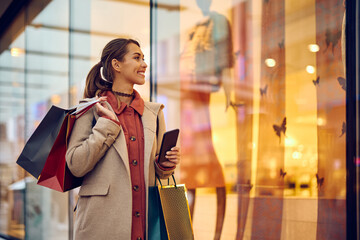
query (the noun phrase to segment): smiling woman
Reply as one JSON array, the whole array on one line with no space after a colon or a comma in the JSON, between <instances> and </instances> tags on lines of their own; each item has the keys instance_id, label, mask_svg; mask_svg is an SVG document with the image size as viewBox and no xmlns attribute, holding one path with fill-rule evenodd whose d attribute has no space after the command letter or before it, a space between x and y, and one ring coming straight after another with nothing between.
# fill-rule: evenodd
<instances>
[{"instance_id":1,"label":"smiling woman","mask_svg":"<svg viewBox=\"0 0 360 240\"><path fill-rule=\"evenodd\" d=\"M90 71L87 77L83 101L88 101L93 98L99 98L100 102L93 109L77 120L71 135L66 156L67 162L70 170L74 175L85 178L80 189L75 228L75 238L79 240L84 239L115 239L120 236L125 239L147 239L147 189L153 182L148 180L155 179L155 174L164 180L173 174L176 165L180 163L179 148L175 147L166 153L167 161L158 163L158 152L165 128L165 123L162 104L149 102L144 102L139 93L133 89L134 85L141 85L145 83L145 73L147 65L144 61L144 56L137 41L130 39L118 38L109 42L103 50L100 61ZM117 222L116 226L108 228L111 222Z\"/></svg>"}]
</instances>

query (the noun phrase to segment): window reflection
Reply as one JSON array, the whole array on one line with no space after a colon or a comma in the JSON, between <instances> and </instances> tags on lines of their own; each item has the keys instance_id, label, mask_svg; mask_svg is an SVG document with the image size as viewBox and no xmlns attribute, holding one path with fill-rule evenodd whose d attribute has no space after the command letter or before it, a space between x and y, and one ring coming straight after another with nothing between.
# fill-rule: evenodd
<instances>
[{"instance_id":1,"label":"window reflection","mask_svg":"<svg viewBox=\"0 0 360 240\"><path fill-rule=\"evenodd\" d=\"M182 147L181 180L188 187L188 192L193 200L189 202L191 215L194 219L193 211L194 209L196 188L205 187L216 188L218 213L217 218L215 240L220 238L224 218L226 201L225 180L223 170L216 153L213 145L212 132L212 127L210 117L210 97L213 92L217 92L221 86L224 86L226 96L226 100L223 105L225 110L230 102L230 86L226 81L230 81L229 70L233 65L233 50L230 24L227 17L215 11L210 11L210 6L212 1L204 0L197 0L196 3L202 14L201 18L198 22L194 22L187 35L185 45L180 58L181 95L180 102L181 113Z\"/></svg>"},{"instance_id":2,"label":"window reflection","mask_svg":"<svg viewBox=\"0 0 360 240\"><path fill-rule=\"evenodd\" d=\"M180 2L186 6L180 16L180 106L182 159L181 170L181 181L189 187L190 209L193 215L195 233L201 237L218 236L222 205L216 200L220 189L225 185L227 202L231 202L235 196L237 215L230 215L236 209L227 203L225 218L238 222L233 231L227 229L223 234L231 232L238 239L248 238L301 239L305 237L295 230L301 227L295 223L303 221L309 223L308 233L315 238L326 235L345 237L345 128L345 80L342 43L344 8L341 1L309 0L294 3L274 0L237 2L205 1ZM208 218L202 217L204 205L212 211L213 228L206 231L198 226L208 223ZM235 162L229 162L224 156L232 151L232 145L235 141L236 151L233 155ZM229 127L236 135L234 139L230 133L222 135L217 133L224 131ZM326 215L330 206L337 208L333 216ZM216 26L221 26L218 37L214 36ZM235 166L237 180L233 181L234 172L231 166ZM291 209L303 209L303 213L296 213ZM217 125L222 118L225 126ZM229 111L236 115L233 120ZM198 193L194 199L195 188ZM227 140L227 145L220 144ZM225 113L226 103L229 107ZM224 108L219 107L222 101ZM193 207L193 198L196 203Z\"/></svg>"},{"instance_id":3,"label":"window reflection","mask_svg":"<svg viewBox=\"0 0 360 240\"><path fill-rule=\"evenodd\" d=\"M182 1L159 2L155 24L158 30L158 61L151 66L158 74L158 100L164 102L168 128L181 127L182 162L177 177L187 186L196 239L253 239L345 239L345 215L346 177L345 154L346 140L345 99L346 81L345 77L344 10L343 0L308 0L300 1L268 0L237 1L227 0L200 0ZM63 106L75 105L81 97L85 75L104 44L114 37L126 35L139 36L146 55L150 57L149 1L103 1L87 0L71 1L70 5L57 1L44 1L43 9L28 8L29 24L24 32L16 34L7 48L0 53L0 199L0 232L24 239L26 218L30 235L37 239L68 235L67 197L38 189L31 179L27 180L24 171L16 166L15 161L26 140L52 104ZM149 94L149 84L139 91L146 98ZM25 189L31 190L24 202ZM127 16L126 25L121 16ZM26 22L22 13L20 20ZM73 21L70 30L69 18ZM73 16L69 16L71 7ZM26 203L27 211L23 211Z\"/></svg>"}]
</instances>

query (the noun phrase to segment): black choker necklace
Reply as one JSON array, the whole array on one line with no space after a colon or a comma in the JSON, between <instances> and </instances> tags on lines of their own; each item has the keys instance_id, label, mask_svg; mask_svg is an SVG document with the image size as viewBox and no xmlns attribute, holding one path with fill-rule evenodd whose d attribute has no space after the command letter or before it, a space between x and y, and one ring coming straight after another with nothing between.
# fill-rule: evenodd
<instances>
[{"instance_id":1,"label":"black choker necklace","mask_svg":"<svg viewBox=\"0 0 360 240\"><path fill-rule=\"evenodd\" d=\"M130 94L116 91L113 90L114 93L119 96L126 97L134 97L135 93L134 92Z\"/></svg>"}]
</instances>

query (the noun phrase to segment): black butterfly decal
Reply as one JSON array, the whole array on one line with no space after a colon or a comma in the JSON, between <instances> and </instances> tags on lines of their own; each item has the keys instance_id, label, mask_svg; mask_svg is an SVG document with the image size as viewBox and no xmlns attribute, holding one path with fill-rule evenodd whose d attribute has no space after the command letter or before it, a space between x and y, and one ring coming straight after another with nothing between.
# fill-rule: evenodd
<instances>
[{"instance_id":1,"label":"black butterfly decal","mask_svg":"<svg viewBox=\"0 0 360 240\"><path fill-rule=\"evenodd\" d=\"M280 168L280 177L284 178L287 173L288 172L284 172L282 168Z\"/></svg>"},{"instance_id":2,"label":"black butterfly decal","mask_svg":"<svg viewBox=\"0 0 360 240\"><path fill-rule=\"evenodd\" d=\"M230 106L236 111L239 109L237 108L244 106L244 104L242 103L235 103L231 101L230 102Z\"/></svg>"},{"instance_id":3,"label":"black butterfly decal","mask_svg":"<svg viewBox=\"0 0 360 240\"><path fill-rule=\"evenodd\" d=\"M347 123L343 122L342 127L341 133L342 132L340 136L338 137L342 137L346 132L346 124Z\"/></svg>"},{"instance_id":4,"label":"black butterfly decal","mask_svg":"<svg viewBox=\"0 0 360 240\"><path fill-rule=\"evenodd\" d=\"M261 96L266 95L268 87L268 85L264 85L266 86L264 88L260 88L260 92Z\"/></svg>"},{"instance_id":5,"label":"black butterfly decal","mask_svg":"<svg viewBox=\"0 0 360 240\"><path fill-rule=\"evenodd\" d=\"M280 49L284 49L284 38L282 41L278 43L278 45Z\"/></svg>"},{"instance_id":6,"label":"black butterfly decal","mask_svg":"<svg viewBox=\"0 0 360 240\"><path fill-rule=\"evenodd\" d=\"M312 80L313 84L315 85L313 86L319 85L319 79L320 81L319 75L316 80Z\"/></svg>"},{"instance_id":7,"label":"black butterfly decal","mask_svg":"<svg viewBox=\"0 0 360 240\"><path fill-rule=\"evenodd\" d=\"M274 123L273 128L276 134L279 138L279 142L281 142L281 133L282 131L285 137L286 127L286 117L284 117L284 118L281 125L279 126L280 125L275 125Z\"/></svg>"},{"instance_id":8,"label":"black butterfly decal","mask_svg":"<svg viewBox=\"0 0 360 240\"><path fill-rule=\"evenodd\" d=\"M329 47L331 43L332 45L332 53L334 53L334 49L338 43L341 37L341 30L339 30L335 33L331 32L330 29L327 29L325 35L326 49L325 48L324 53Z\"/></svg>"},{"instance_id":9,"label":"black butterfly decal","mask_svg":"<svg viewBox=\"0 0 360 240\"><path fill-rule=\"evenodd\" d=\"M338 77L337 79L339 83L342 88L342 89L346 91L346 79L342 77Z\"/></svg>"},{"instance_id":10,"label":"black butterfly decal","mask_svg":"<svg viewBox=\"0 0 360 240\"><path fill-rule=\"evenodd\" d=\"M322 189L321 188L324 182L324 177L320 178L318 174L316 174L317 184L318 189Z\"/></svg>"}]
</instances>

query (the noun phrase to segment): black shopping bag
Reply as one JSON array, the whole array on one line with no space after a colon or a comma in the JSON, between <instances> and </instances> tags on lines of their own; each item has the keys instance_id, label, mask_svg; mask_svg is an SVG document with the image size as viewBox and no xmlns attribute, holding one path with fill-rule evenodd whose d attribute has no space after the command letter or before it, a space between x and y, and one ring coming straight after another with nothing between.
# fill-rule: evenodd
<instances>
[{"instance_id":1,"label":"black shopping bag","mask_svg":"<svg viewBox=\"0 0 360 240\"><path fill-rule=\"evenodd\" d=\"M52 106L48 112L34 132L27 142L25 146L16 163L19 165L36 178L38 178L45 164L45 162L52 147L59 132L65 117L70 110L65 110L56 106Z\"/></svg>"},{"instance_id":2,"label":"black shopping bag","mask_svg":"<svg viewBox=\"0 0 360 240\"><path fill-rule=\"evenodd\" d=\"M47 113L27 142L24 147L22 152L18 158L16 163L19 165L36 178L38 179L44 167L45 163L52 148L58 135L62 125L68 114L68 113L77 112L97 102L99 100L94 100L89 102L80 104L71 108L67 109L63 109L53 105Z\"/></svg>"}]
</instances>

